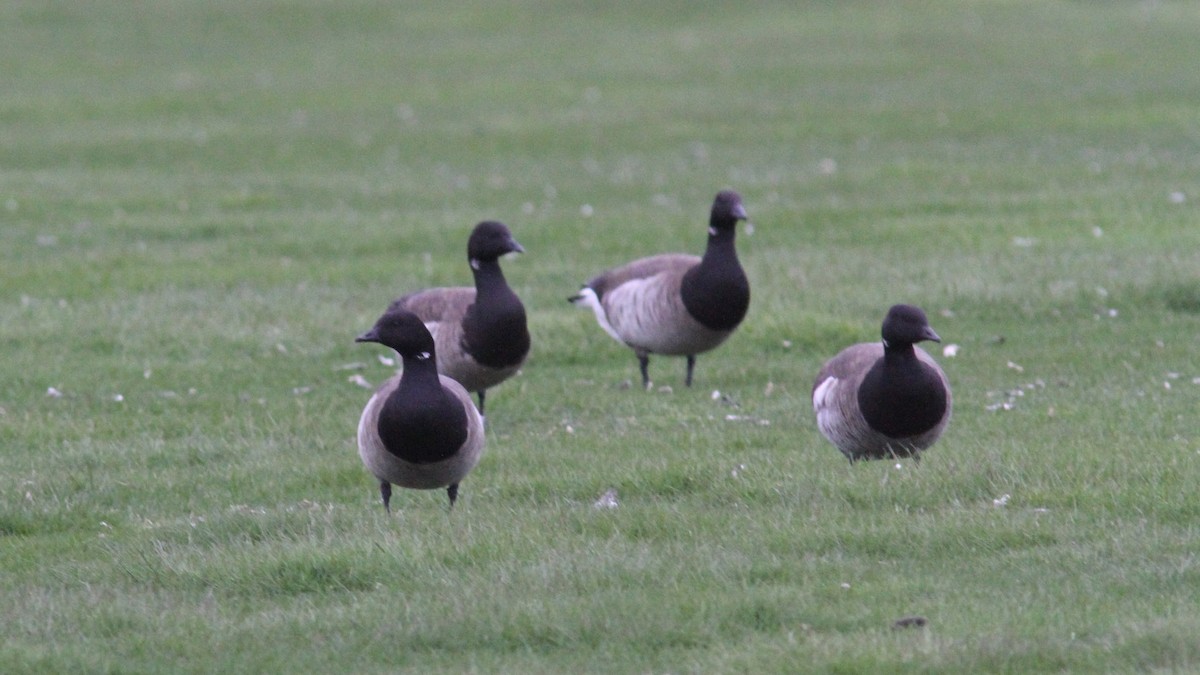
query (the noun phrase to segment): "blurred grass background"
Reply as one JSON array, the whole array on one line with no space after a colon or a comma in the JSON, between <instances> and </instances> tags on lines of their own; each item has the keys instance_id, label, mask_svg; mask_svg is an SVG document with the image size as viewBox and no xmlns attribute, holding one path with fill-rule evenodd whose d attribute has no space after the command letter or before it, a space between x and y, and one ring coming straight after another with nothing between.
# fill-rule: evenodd
<instances>
[{"instance_id":1,"label":"blurred grass background","mask_svg":"<svg viewBox=\"0 0 1200 675\"><path fill-rule=\"evenodd\" d=\"M16 2L0 4L0 557L5 606L0 668L9 672L267 672L289 670L497 672L1052 672L1191 671L1198 663L1196 378L1200 296L1196 181L1200 164L1200 10L1185 2L616 3L230 2ZM535 349L523 373L489 396L489 450L448 517L441 494L402 492L389 519L354 451L354 426L369 394L348 378L380 382L391 371L353 339L400 292L469 281L463 248L472 224L488 217L508 222L529 253L505 262L507 277L528 305ZM696 388L684 389L681 359L652 359L651 376L671 392L626 390L636 360L564 299L597 270L650 252L701 250L711 195L725 186L741 191L754 224L738 240L754 293L748 321L724 347L699 359ZM941 359L955 386L955 420L922 463L847 465L813 425L807 392L819 363L850 342L876 339L885 308L899 300L922 305L958 356ZM913 613L929 619L924 629L893 631L890 623ZM591 503L612 487L621 506L599 511Z\"/></svg>"}]
</instances>

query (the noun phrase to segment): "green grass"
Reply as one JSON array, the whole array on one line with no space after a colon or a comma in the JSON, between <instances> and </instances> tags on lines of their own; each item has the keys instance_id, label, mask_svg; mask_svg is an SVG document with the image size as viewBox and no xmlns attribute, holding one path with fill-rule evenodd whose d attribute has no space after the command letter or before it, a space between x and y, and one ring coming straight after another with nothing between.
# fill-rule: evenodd
<instances>
[{"instance_id":1,"label":"green grass","mask_svg":"<svg viewBox=\"0 0 1200 675\"><path fill-rule=\"evenodd\" d=\"M0 672L1194 672L1200 669L1200 440L1196 433L1199 316L1200 14L1191 3L990 2L654 4L295 2L16 2L0 5L0 607ZM348 378L385 379L380 350L353 342L395 295L425 286L468 283L464 246L472 224L487 217L506 221L529 252L504 264L529 309L535 350L522 374L489 395L489 449L448 516L443 493L401 491L388 518L354 449L353 432L368 393ZM565 298L596 270L654 251L699 251L711 195L724 186L741 191L755 226L738 241L755 293L747 322L724 347L699 359L696 388L684 389L681 359L652 359L651 376L672 392L630 390L637 363ZM941 359L955 387L954 421L922 463L848 465L815 429L807 394L818 365L846 343L874 339L889 304L919 303L959 356ZM597 511L592 502L613 487L621 507ZM893 631L895 619L926 616L927 627Z\"/></svg>"}]
</instances>

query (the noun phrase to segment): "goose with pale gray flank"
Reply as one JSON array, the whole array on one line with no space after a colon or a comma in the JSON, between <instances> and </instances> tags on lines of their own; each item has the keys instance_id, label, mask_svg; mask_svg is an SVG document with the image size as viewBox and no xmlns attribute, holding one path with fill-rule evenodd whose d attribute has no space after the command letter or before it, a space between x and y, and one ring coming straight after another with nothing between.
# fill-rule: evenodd
<instances>
[{"instance_id":1,"label":"goose with pale gray flank","mask_svg":"<svg viewBox=\"0 0 1200 675\"><path fill-rule=\"evenodd\" d=\"M372 328L358 337L355 342L375 342L395 350L402 359L403 369L380 386L366 405L359 422L357 436L360 457L367 468L380 482L380 492L385 509L390 512L392 485L415 489L446 489L452 508L457 498L460 482L478 462L485 446L483 420L466 389L456 381L437 372L435 341L419 317L405 310L389 309Z\"/></svg>"},{"instance_id":2,"label":"goose with pale gray flank","mask_svg":"<svg viewBox=\"0 0 1200 675\"><path fill-rule=\"evenodd\" d=\"M853 463L857 460L912 457L919 462L920 453L939 439L951 416L952 398L949 382L944 372L929 354L915 344L927 340L940 342L940 338L930 325L924 312L916 306L899 304L891 307L882 324L882 342L856 344L843 350L821 368L812 388L812 400L819 430Z\"/></svg>"},{"instance_id":3,"label":"goose with pale gray flank","mask_svg":"<svg viewBox=\"0 0 1200 675\"><path fill-rule=\"evenodd\" d=\"M591 308L599 325L612 337L633 350L639 363L643 387L649 388L648 362L650 354L686 356L686 385L692 384L696 355L713 349L725 341L745 318L750 299L749 282L739 262L735 247L736 223L748 217L737 192L726 190L717 194L711 208L707 245L702 257L686 254L662 254L640 259L603 272L586 283L578 294L570 298L575 305Z\"/></svg>"},{"instance_id":4,"label":"goose with pale gray flank","mask_svg":"<svg viewBox=\"0 0 1200 675\"><path fill-rule=\"evenodd\" d=\"M408 294L392 302L389 309L404 309L415 313L432 333L437 346L437 367L439 372L456 380L469 391L478 393L480 414L484 414L486 390L504 381L517 372L528 355L530 342L524 305L507 283L499 263L499 257L512 252L523 253L524 249L515 239L506 225L496 221L483 221L476 225L468 241L468 260L474 277L475 287L446 287L427 289Z\"/></svg>"}]
</instances>

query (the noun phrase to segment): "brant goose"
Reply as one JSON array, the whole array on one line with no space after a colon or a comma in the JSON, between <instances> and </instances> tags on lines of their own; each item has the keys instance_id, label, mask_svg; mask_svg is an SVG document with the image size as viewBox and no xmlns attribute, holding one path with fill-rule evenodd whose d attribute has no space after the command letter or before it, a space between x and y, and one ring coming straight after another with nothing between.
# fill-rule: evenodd
<instances>
[{"instance_id":1,"label":"brant goose","mask_svg":"<svg viewBox=\"0 0 1200 675\"><path fill-rule=\"evenodd\" d=\"M359 422L357 436L360 457L368 469L380 482L380 491L385 509L390 512L392 485L416 489L433 489L446 487L452 508L457 498L459 483L479 460L485 445L483 421L465 388L456 381L437 372L434 340L420 319L414 313L390 308L372 328L358 337L355 342L376 342L395 350L403 360L403 370L382 384L366 405Z\"/></svg>"},{"instance_id":2,"label":"brant goose","mask_svg":"<svg viewBox=\"0 0 1200 675\"><path fill-rule=\"evenodd\" d=\"M484 414L486 389L497 385L516 373L524 361L530 348L525 309L521 301L508 285L498 262L499 257L511 252L524 252L523 248L513 237L508 227L498 221L484 221L476 225L468 241L468 257L476 287L450 287L426 289L406 295L392 302L388 310L404 309L415 313L426 325L436 341L437 371L456 380L470 392L477 392L480 413Z\"/></svg>"},{"instance_id":3,"label":"brant goose","mask_svg":"<svg viewBox=\"0 0 1200 675\"><path fill-rule=\"evenodd\" d=\"M637 260L606 271L589 281L570 301L593 310L598 323L610 336L633 350L638 359L644 387L649 388L648 363L650 354L686 356L686 385L692 384L696 355L715 348L728 338L745 317L750 299L749 282L738 260L735 248L736 223L748 217L737 192L726 190L717 194L712 205L707 244L703 257L684 254L662 254Z\"/></svg>"},{"instance_id":4,"label":"brant goose","mask_svg":"<svg viewBox=\"0 0 1200 675\"><path fill-rule=\"evenodd\" d=\"M857 344L846 348L822 367L813 385L812 400L819 430L850 460L913 457L919 462L919 452L932 445L943 432L951 416L952 396L946 375L929 354L914 344L924 340L940 341L940 337L930 326L924 312L915 306L899 304L891 307L882 325L882 342Z\"/></svg>"}]
</instances>

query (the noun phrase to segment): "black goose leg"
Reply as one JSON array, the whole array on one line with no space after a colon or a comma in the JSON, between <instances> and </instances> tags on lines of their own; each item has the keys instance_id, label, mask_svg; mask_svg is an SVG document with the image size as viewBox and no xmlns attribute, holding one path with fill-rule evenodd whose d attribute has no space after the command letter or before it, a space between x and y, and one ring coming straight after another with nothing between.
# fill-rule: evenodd
<instances>
[{"instance_id":1,"label":"black goose leg","mask_svg":"<svg viewBox=\"0 0 1200 675\"><path fill-rule=\"evenodd\" d=\"M447 486L447 494L449 498L450 508L452 509L457 499L458 495L459 486L458 482Z\"/></svg>"},{"instance_id":2,"label":"black goose leg","mask_svg":"<svg viewBox=\"0 0 1200 675\"><path fill-rule=\"evenodd\" d=\"M478 407L480 415L484 417L485 401L485 390L481 390L477 392L479 403L479 407Z\"/></svg>"},{"instance_id":3,"label":"black goose leg","mask_svg":"<svg viewBox=\"0 0 1200 675\"><path fill-rule=\"evenodd\" d=\"M643 389L649 389L650 385L650 380L648 374L648 355L638 354L637 356L643 383Z\"/></svg>"},{"instance_id":4,"label":"black goose leg","mask_svg":"<svg viewBox=\"0 0 1200 675\"><path fill-rule=\"evenodd\" d=\"M687 355L686 358L686 381L685 379L686 386L691 387L693 380L693 375L696 359L695 355Z\"/></svg>"},{"instance_id":5,"label":"black goose leg","mask_svg":"<svg viewBox=\"0 0 1200 675\"><path fill-rule=\"evenodd\" d=\"M386 481L380 481L380 492L385 510L386 512L390 514L390 500L392 493L392 487L390 483Z\"/></svg>"}]
</instances>

